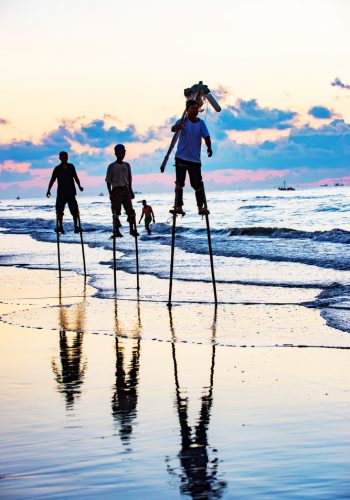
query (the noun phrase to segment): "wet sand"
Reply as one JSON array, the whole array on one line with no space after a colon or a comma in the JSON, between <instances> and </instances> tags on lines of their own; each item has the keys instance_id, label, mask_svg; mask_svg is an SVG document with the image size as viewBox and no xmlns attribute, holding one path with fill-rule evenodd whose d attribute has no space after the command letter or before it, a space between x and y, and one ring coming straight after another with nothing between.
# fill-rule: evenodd
<instances>
[{"instance_id":1,"label":"wet sand","mask_svg":"<svg viewBox=\"0 0 350 500\"><path fill-rule=\"evenodd\" d=\"M157 288L159 300L150 299L147 290L154 289L155 278L144 276L139 296L134 288L135 276L119 273L120 294L118 300L99 297L95 289L74 273L64 273L60 289L56 271L22 269L0 266L1 359L0 496L4 498L178 498L184 495L197 498L349 498L350 444L349 335L326 325L318 310L297 305L298 290L266 289L263 297L259 287L236 287L226 304L175 302L170 313L166 305L166 282ZM311 300L318 291L302 290L303 298ZM185 285L175 282L175 294Z\"/></svg>"}]
</instances>

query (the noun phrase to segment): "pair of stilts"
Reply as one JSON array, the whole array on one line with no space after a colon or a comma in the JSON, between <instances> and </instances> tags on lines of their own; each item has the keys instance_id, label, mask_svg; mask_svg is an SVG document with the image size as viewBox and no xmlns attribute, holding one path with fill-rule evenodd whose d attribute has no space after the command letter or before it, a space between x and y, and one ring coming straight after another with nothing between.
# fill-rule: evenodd
<instances>
[{"instance_id":1,"label":"pair of stilts","mask_svg":"<svg viewBox=\"0 0 350 500\"><path fill-rule=\"evenodd\" d=\"M171 254L170 271L169 291L168 300L168 306L171 307L172 295L173 272L174 266L175 243L176 235L176 220L177 216L175 212L173 215L172 228ZM211 240L209 218L208 214L205 215L207 232L209 253L210 259L212 280L215 304L217 304L217 297L213 258ZM56 226L57 246L58 258L59 278L61 281L61 269L60 246L60 241L59 222L57 217L56 220ZM83 234L81 227L81 223L80 214L78 214L78 220L80 231L79 230L82 252L84 272L84 276L86 279L86 267ZM114 291L117 292L116 261L116 238L113 236L113 263L114 285ZM137 285L137 290L140 290L139 281L139 268L138 245L138 240L135 234L136 265ZM207 203L203 185L204 201L204 208L207 209ZM176 206L176 198L175 200L174 206ZM136 230L136 223L135 228Z\"/></svg>"},{"instance_id":2,"label":"pair of stilts","mask_svg":"<svg viewBox=\"0 0 350 500\"><path fill-rule=\"evenodd\" d=\"M116 235L117 230L119 233L119 228L120 224L119 219L114 213L113 215L113 233L112 237L113 241L113 264L114 286L114 292L117 293L117 286L116 265ZM139 283L139 268L138 245L138 235L136 225L136 220L132 221L134 222L130 222L130 233L133 233L135 240L136 265L137 285L137 290L141 289L140 288Z\"/></svg>"},{"instance_id":3,"label":"pair of stilts","mask_svg":"<svg viewBox=\"0 0 350 500\"><path fill-rule=\"evenodd\" d=\"M61 268L60 247L60 242L61 226L62 222L56 214L56 230L55 228L57 239L57 244L58 260L59 276L60 281L61 279ZM80 215L78 212L77 219L80 237L82 252L83 262L84 272L84 276L86 279L86 266L85 257L84 244L82 231L81 224Z\"/></svg>"},{"instance_id":4,"label":"pair of stilts","mask_svg":"<svg viewBox=\"0 0 350 500\"><path fill-rule=\"evenodd\" d=\"M172 304L172 284L173 280L174 258L175 251L176 229L176 220L177 216L175 208L178 206L178 187L176 187L175 193L174 210L171 211L173 219L172 222L172 231L171 250L170 273L169 288L168 302L167 304L170 308ZM203 182L202 185L202 189L204 201L204 208L206 213L202 217L204 216L206 221L207 234L209 254L210 258L212 280L214 296L214 300L215 306L217 303L217 297L215 276L212 250L211 239L210 227L209 220L209 214L205 192Z\"/></svg>"}]
</instances>

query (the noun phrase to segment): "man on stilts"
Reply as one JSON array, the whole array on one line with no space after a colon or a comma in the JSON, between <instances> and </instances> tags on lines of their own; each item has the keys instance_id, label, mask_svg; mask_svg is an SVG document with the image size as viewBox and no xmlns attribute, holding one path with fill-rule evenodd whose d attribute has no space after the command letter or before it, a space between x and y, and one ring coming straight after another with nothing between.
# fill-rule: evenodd
<instances>
[{"instance_id":1,"label":"man on stilts","mask_svg":"<svg viewBox=\"0 0 350 500\"><path fill-rule=\"evenodd\" d=\"M212 150L211 139L207 128L205 122L198 117L199 105L196 100L190 99L186 101L186 116L184 120L178 120L171 129L172 132L180 132L177 149L175 157L176 177L175 186L175 198L174 209L169 212L176 214L184 215L183 206L183 189L185 185L186 174L188 171L191 185L195 192L198 210L199 215L208 215L209 212L207 208L203 182L201 172L201 151L202 139L204 139L207 149L208 158L212 156Z\"/></svg>"},{"instance_id":2,"label":"man on stilts","mask_svg":"<svg viewBox=\"0 0 350 500\"><path fill-rule=\"evenodd\" d=\"M72 215L74 223L74 232L77 233L81 232L79 216L79 210L76 198L76 191L75 182L82 192L83 188L77 175L74 165L68 162L68 153L62 150L59 154L60 164L54 168L51 179L49 183L46 195L49 199L51 195L51 189L56 179L57 181L57 190L56 209L57 219L56 232L64 234L63 219L65 205L67 204Z\"/></svg>"},{"instance_id":3,"label":"man on stilts","mask_svg":"<svg viewBox=\"0 0 350 500\"><path fill-rule=\"evenodd\" d=\"M116 161L110 164L107 169L106 180L108 190L111 202L113 217L113 238L123 236L119 229L121 226L119 218L121 214L121 206L123 206L127 215L127 219L129 223L130 231L130 235L137 237L138 233L136 227L136 215L132 205L132 199L135 197L132 189L132 177L130 164L123 161L126 153L125 146L121 144L117 144L114 149L116 157Z\"/></svg>"}]
</instances>

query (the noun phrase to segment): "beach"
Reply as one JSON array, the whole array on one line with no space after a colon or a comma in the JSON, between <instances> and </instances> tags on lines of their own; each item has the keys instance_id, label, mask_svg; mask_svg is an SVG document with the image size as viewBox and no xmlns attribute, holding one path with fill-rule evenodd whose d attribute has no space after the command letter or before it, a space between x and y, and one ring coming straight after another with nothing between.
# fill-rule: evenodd
<instances>
[{"instance_id":1,"label":"beach","mask_svg":"<svg viewBox=\"0 0 350 500\"><path fill-rule=\"evenodd\" d=\"M205 498L349 498L350 434L348 423L350 413L349 362L350 337L347 328L346 290L348 271L319 266L317 274L312 266L302 262L256 261L254 280L251 274L251 259L222 256L216 256L218 304L214 305L212 284L208 276L209 262L203 258L197 268L198 254L182 251L181 230L177 249L172 308L168 308L168 268L154 271L141 249L160 253L155 265L169 260L169 249L155 232L153 242L140 234L140 288L137 292L132 250L133 239L126 235L118 247L117 294L113 293L113 275L109 243L97 246L96 239L85 247L88 277L83 279L80 241L62 240L62 280L58 279L55 235L48 228L46 237L25 234L22 220L21 231L4 229L1 236L0 297L1 353L0 496L4 498ZM335 312L344 314L337 328ZM229 269L236 279L230 280Z\"/></svg>"}]
</instances>

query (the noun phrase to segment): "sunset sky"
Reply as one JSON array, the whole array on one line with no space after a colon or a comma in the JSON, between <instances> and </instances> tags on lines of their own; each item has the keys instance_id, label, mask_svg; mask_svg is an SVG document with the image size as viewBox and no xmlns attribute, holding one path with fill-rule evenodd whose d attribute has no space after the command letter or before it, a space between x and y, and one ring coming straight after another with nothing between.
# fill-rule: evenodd
<instances>
[{"instance_id":1,"label":"sunset sky","mask_svg":"<svg viewBox=\"0 0 350 500\"><path fill-rule=\"evenodd\" d=\"M66 149L80 176L87 195L105 191L105 176L107 165L114 160L113 146L121 141L125 144L134 175L134 188L151 191L172 189L174 178L172 157L163 175L159 168L171 138L170 126L184 109L183 89L203 80L213 91L224 109L220 114L206 107L201 116L206 122L212 137L214 154L209 160L203 153L203 170L211 189L261 188L278 186L285 178L292 185L308 185L339 182L350 184L350 42L349 36L350 2L346 0L219 0L215 1L121 0L0 0L1 79L0 134L0 197L44 195L53 168L58 162L58 152Z\"/></svg>"}]
</instances>

